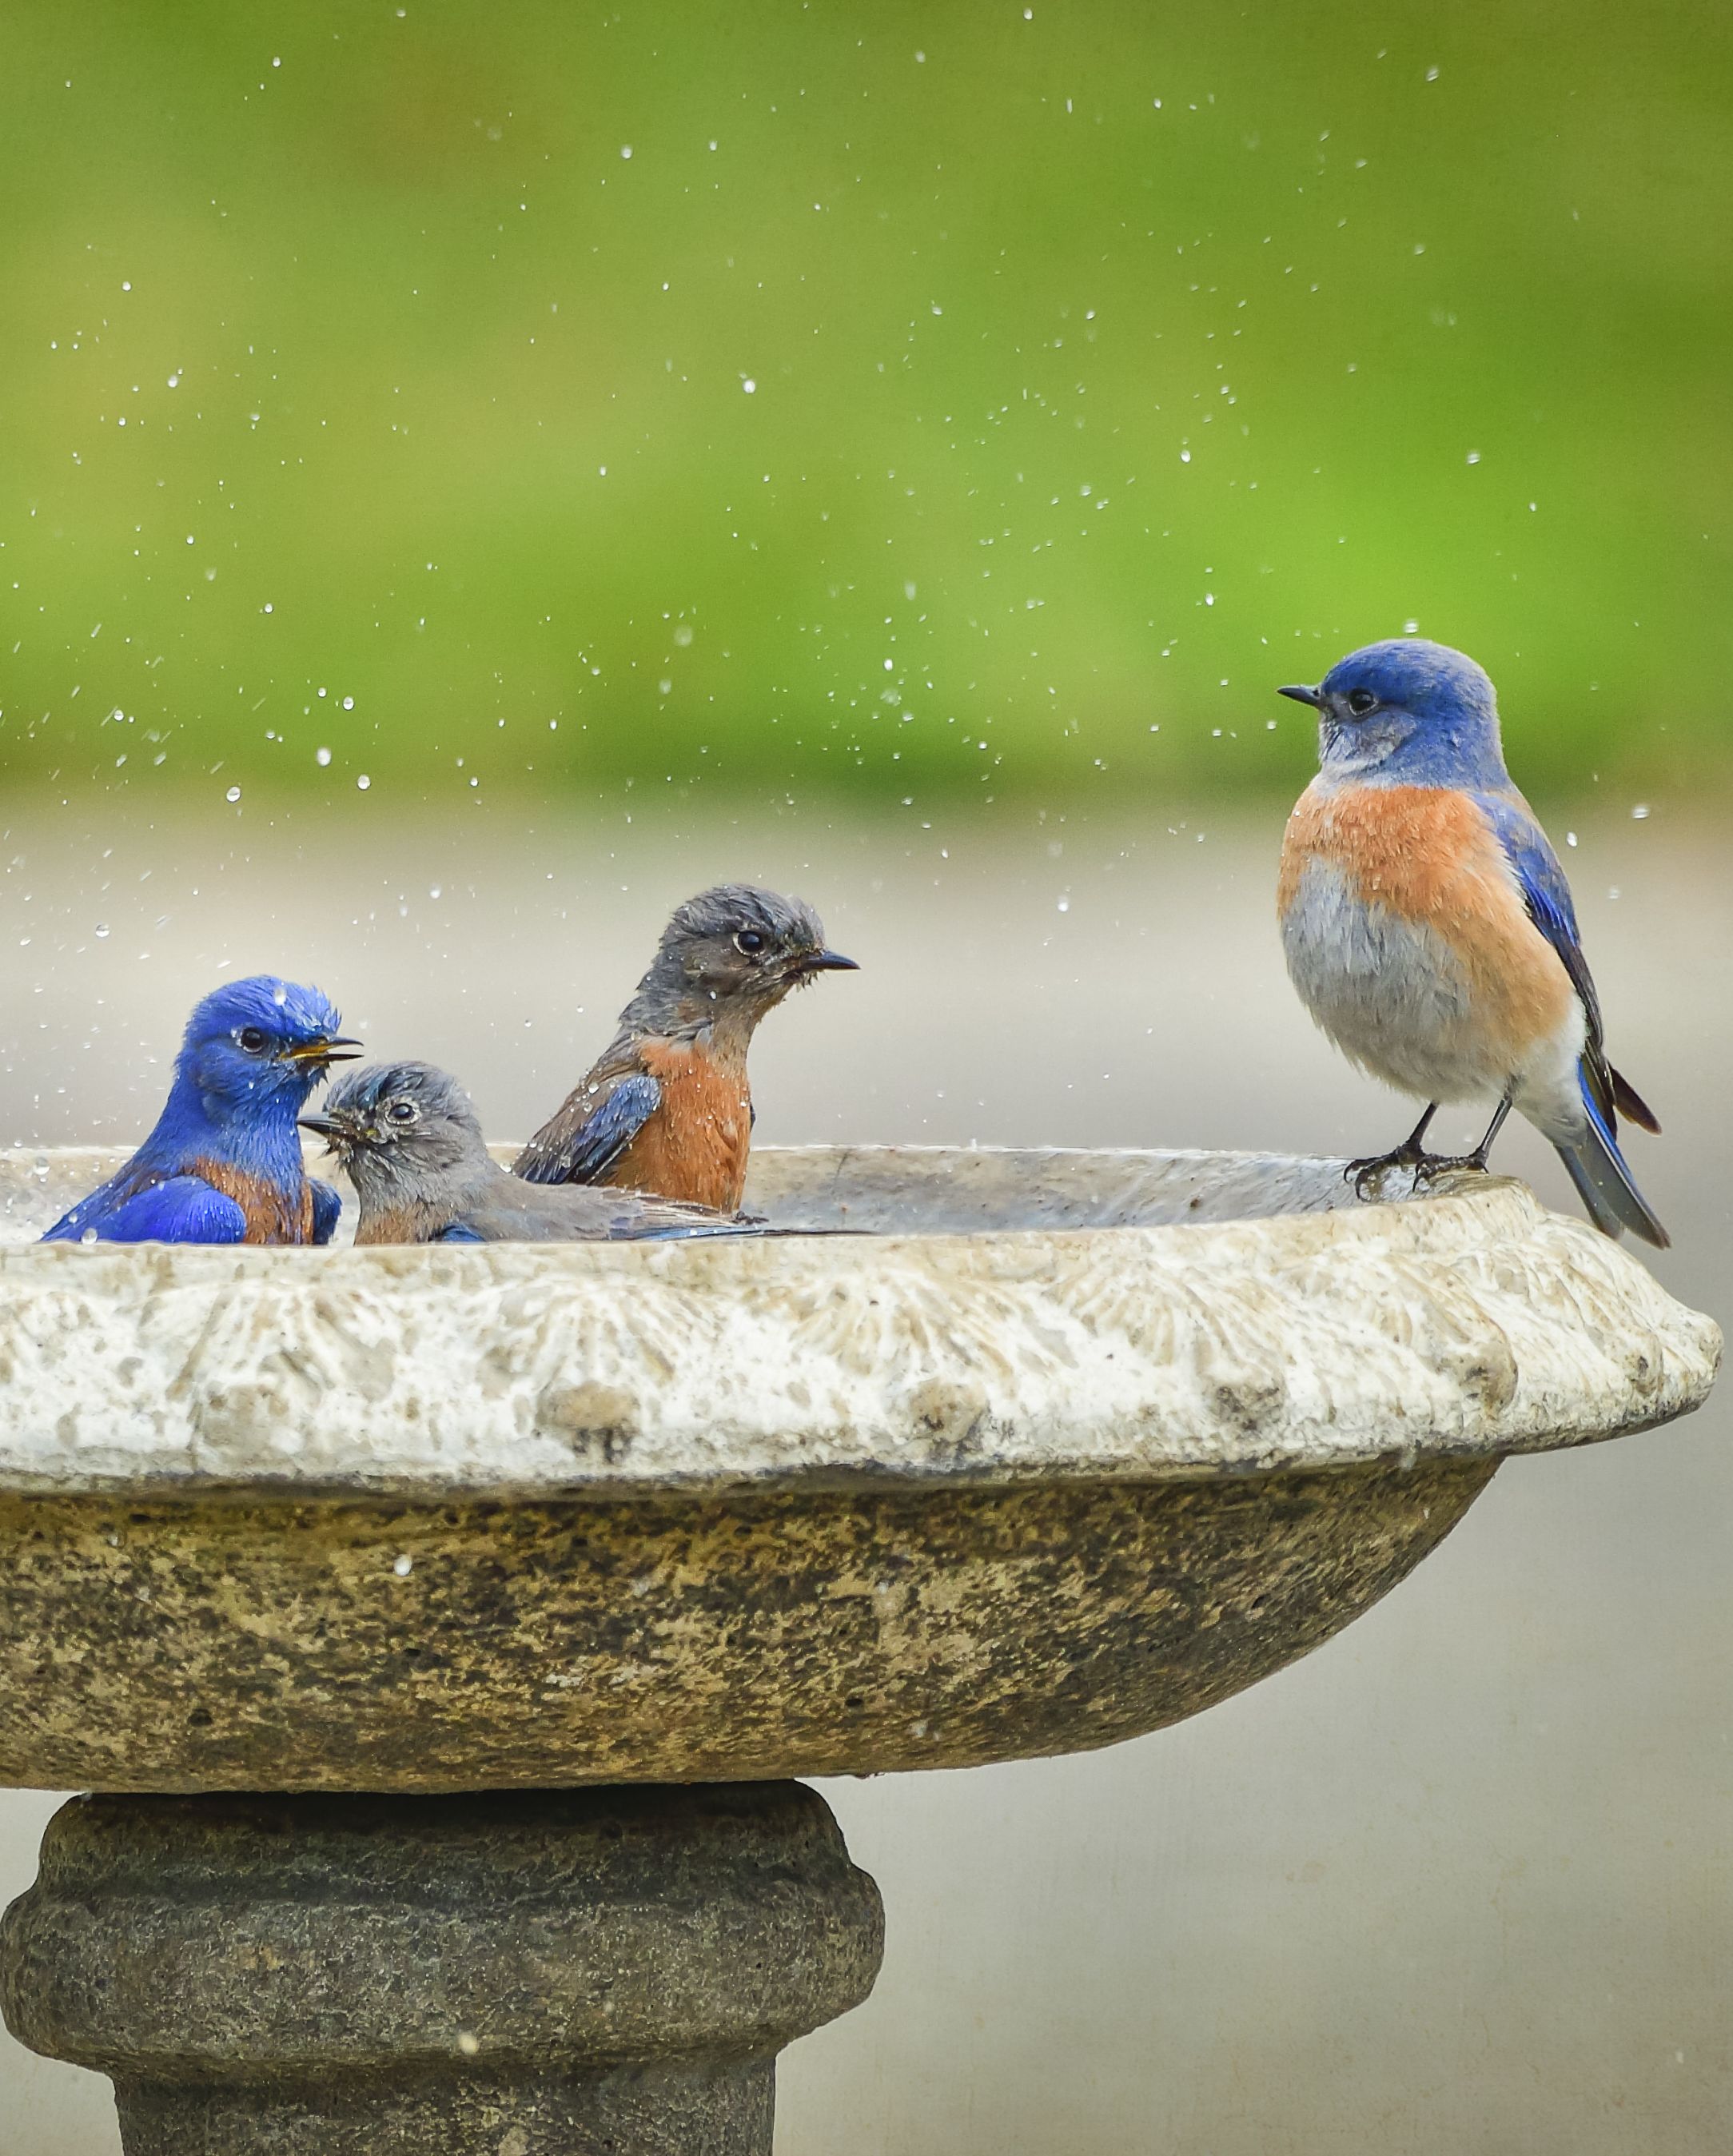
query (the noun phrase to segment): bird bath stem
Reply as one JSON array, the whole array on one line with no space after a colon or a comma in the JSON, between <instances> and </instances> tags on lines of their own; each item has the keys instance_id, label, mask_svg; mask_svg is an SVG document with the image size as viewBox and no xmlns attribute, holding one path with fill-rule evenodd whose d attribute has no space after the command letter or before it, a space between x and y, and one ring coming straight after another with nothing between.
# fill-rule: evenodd
<instances>
[{"instance_id":1,"label":"bird bath stem","mask_svg":"<svg viewBox=\"0 0 1733 2156\"><path fill-rule=\"evenodd\" d=\"M23 2041L114 2076L129 2156L367 2156L766 2155L776 2050L864 1996L879 1954L879 1904L819 1800L790 1777L979 1763L1101 1746L1196 1713L1318 1645L1392 1587L1447 1533L1508 1453L1595 1440L1688 1412L1712 1382L1720 1337L1621 1250L1509 1183L1470 1177L1413 1204L1354 1205L1336 1163L1231 1156L910 1151L760 1152L751 1200L784 1223L872 1228L871 1237L660 1246L340 1250L1 1249L0 1781L105 1791L64 1809L0 1944L6 2019ZM0 1205L19 1236L102 1165L87 1155L0 1159Z\"/></svg>"},{"instance_id":2,"label":"bird bath stem","mask_svg":"<svg viewBox=\"0 0 1733 2156\"><path fill-rule=\"evenodd\" d=\"M640 2156L769 2156L777 2050L864 1999L879 1965L883 1918L873 1881L850 1865L829 1811L813 1791L787 1783L447 1797L96 1797L74 1801L49 1825L38 1881L8 1920L4 1994L8 2022L28 2045L113 2076L127 2156L515 2156L614 2151Z\"/></svg>"}]
</instances>

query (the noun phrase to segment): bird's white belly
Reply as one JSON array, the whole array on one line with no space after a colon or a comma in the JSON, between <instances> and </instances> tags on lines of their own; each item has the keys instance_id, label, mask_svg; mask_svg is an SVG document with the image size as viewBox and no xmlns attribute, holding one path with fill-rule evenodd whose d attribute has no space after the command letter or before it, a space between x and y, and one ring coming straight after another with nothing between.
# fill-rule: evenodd
<instances>
[{"instance_id":1,"label":"bird's white belly","mask_svg":"<svg viewBox=\"0 0 1733 2156\"><path fill-rule=\"evenodd\" d=\"M1503 1093L1514 1075L1489 1059L1465 969L1438 933L1358 898L1335 866L1315 859L1307 862L1281 926L1284 951L1293 984L1315 1021L1344 1053L1372 1075L1423 1100L1448 1102Z\"/></svg>"}]
</instances>

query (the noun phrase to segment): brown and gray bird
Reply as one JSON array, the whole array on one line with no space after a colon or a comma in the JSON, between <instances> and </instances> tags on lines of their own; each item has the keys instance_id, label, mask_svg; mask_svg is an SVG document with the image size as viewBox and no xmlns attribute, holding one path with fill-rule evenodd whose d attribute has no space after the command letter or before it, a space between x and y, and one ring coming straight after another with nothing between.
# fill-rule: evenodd
<instances>
[{"instance_id":1,"label":"brown and gray bird","mask_svg":"<svg viewBox=\"0 0 1733 2156\"><path fill-rule=\"evenodd\" d=\"M368 1065L332 1090L321 1110L300 1118L301 1127L324 1137L355 1187L360 1204L356 1244L655 1240L763 1234L763 1226L700 1207L642 1196L632 1191L530 1185L493 1161L471 1101L455 1078L423 1062Z\"/></svg>"},{"instance_id":2,"label":"brown and gray bird","mask_svg":"<svg viewBox=\"0 0 1733 2156\"><path fill-rule=\"evenodd\" d=\"M595 1184L649 1192L731 1213L743 1197L753 1117L747 1070L747 1051L758 1024L787 994L825 972L857 969L856 963L828 948L819 917L803 902L750 886L729 884L705 891L677 908L663 934L654 962L620 1016L616 1038L553 1116L534 1135L514 1164L513 1174L536 1184Z\"/></svg>"}]
</instances>

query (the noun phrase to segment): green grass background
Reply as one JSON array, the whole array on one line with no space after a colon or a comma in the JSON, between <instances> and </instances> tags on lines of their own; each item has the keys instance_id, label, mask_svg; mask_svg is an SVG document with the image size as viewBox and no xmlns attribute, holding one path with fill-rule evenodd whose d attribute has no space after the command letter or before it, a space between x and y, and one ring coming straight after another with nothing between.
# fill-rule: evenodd
<instances>
[{"instance_id":1,"label":"green grass background","mask_svg":"<svg viewBox=\"0 0 1733 2156\"><path fill-rule=\"evenodd\" d=\"M1713 3L1279 6L694 4L87 4L32 0L0 27L2 755L13 778L76 788L382 789L402 802L509 784L575 800L634 786L726 798L961 797L1291 787L1310 762L1305 716L1271 690L1404 623L1473 650L1500 681L1513 763L1534 789L1719 784L1728 756L1733 8Z\"/></svg>"}]
</instances>

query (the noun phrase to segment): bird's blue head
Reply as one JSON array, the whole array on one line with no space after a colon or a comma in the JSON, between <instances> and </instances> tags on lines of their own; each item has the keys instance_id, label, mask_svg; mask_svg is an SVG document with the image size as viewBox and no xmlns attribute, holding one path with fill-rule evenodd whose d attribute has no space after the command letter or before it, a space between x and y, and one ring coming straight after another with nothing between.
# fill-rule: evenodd
<instances>
[{"instance_id":1,"label":"bird's blue head","mask_svg":"<svg viewBox=\"0 0 1733 2156\"><path fill-rule=\"evenodd\" d=\"M1483 669L1465 654L1437 643L1407 638L1375 643L1341 659L1317 686L1289 685L1279 693L1314 706L1320 718L1320 767L1327 778L1351 778L1372 783L1490 787L1506 783L1494 685Z\"/></svg>"},{"instance_id":2,"label":"bird's blue head","mask_svg":"<svg viewBox=\"0 0 1733 2156\"><path fill-rule=\"evenodd\" d=\"M360 1045L341 1035L340 1014L319 990L268 976L256 976L225 983L199 1003L190 1017L177 1063L177 1079L195 1090L213 1116L239 1108L279 1105L291 1120L333 1061L351 1058Z\"/></svg>"}]
</instances>

